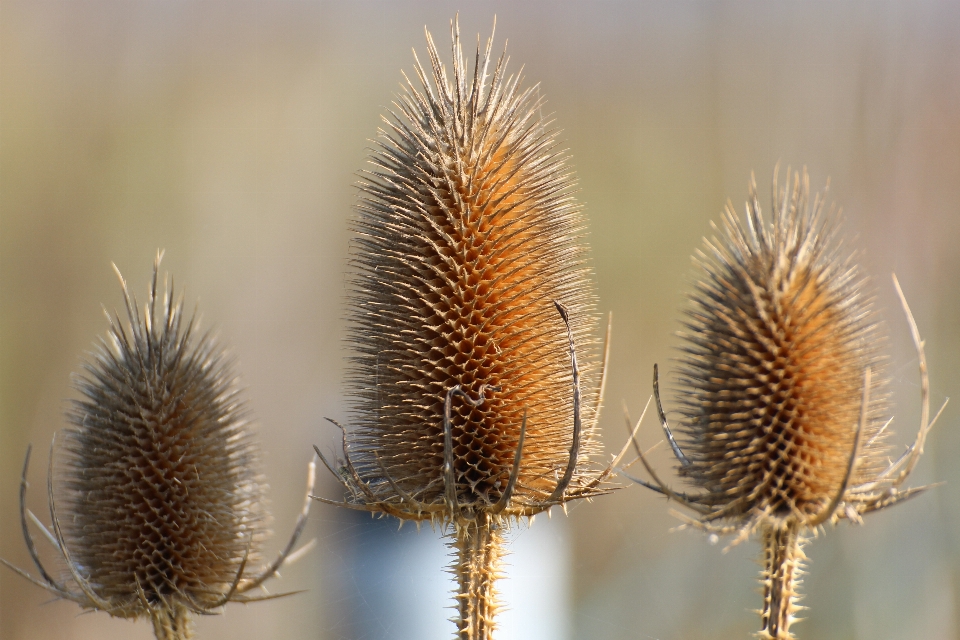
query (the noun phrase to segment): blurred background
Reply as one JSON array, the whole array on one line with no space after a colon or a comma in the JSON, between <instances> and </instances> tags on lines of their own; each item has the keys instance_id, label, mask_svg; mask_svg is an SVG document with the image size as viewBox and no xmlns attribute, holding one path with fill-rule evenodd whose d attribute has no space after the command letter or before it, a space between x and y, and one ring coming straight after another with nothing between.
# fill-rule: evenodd
<instances>
[{"instance_id":1,"label":"blurred background","mask_svg":"<svg viewBox=\"0 0 960 640\"><path fill-rule=\"evenodd\" d=\"M301 500L311 445L336 449L336 435L321 417L343 418L344 269L356 180L383 114L412 64L411 46L423 55L425 24L448 52L449 21L458 10L465 42L487 37L496 13L498 50L508 38L511 68L540 84L579 175L579 199L586 205L601 310L614 312L613 349L602 438L611 453L625 440L621 401L637 416L648 397L653 362L672 372L679 315L692 274L690 258L729 197L741 211L751 170L767 203L773 164L808 166L815 189L831 180L831 198L845 210L845 229L875 285L890 339L898 443L913 439L919 408L916 357L889 278L896 271L927 343L935 408L960 385L960 4L952 2L462 2L263 0L1 0L0 5L0 556L28 568L15 503L26 444L35 444L30 508L44 514L45 451L72 396L71 374L106 326L102 311L122 304L112 261L143 300L155 250L167 250L163 265L233 353L258 427L275 519L271 553L288 534ZM619 639L743 639L759 628L754 541L724 553L697 532L679 531L665 501L638 486L519 528L511 554L503 638ZM864 528L844 524L808 545L807 620L794 629L803 639L960 639L960 464L960 409L948 407L911 482L946 482L907 504L868 517ZM445 552L437 534L315 504L308 533L319 547L270 587L309 592L247 607L235 605L199 624L200 638L434 639L452 636ZM88 615L0 568L0 639L149 639L150 625ZM652 419L639 436L648 447L661 438ZM319 493L340 496L331 479L321 474ZM660 449L654 460L667 477L671 463Z\"/></svg>"}]
</instances>

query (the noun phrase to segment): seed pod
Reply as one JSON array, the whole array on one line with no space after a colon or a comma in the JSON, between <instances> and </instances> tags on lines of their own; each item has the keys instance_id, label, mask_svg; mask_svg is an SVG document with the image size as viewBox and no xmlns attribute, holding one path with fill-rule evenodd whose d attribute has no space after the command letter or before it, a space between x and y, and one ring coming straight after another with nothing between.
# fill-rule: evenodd
<instances>
[{"instance_id":1,"label":"seed pod","mask_svg":"<svg viewBox=\"0 0 960 640\"><path fill-rule=\"evenodd\" d=\"M118 315L110 319L110 328L75 384L84 398L73 403L60 470L65 504L59 518L53 485L53 447L51 453L49 496L54 535L77 590L51 576L41 565L27 527L24 506L26 464L21 489L21 512L28 547L42 578L32 581L61 597L124 618L150 617L158 640L179 640L192 637L191 613L208 613L231 601L255 600L242 594L270 577L289 552L305 523L306 506L287 550L259 575L246 575L245 566L259 558L266 531L258 453L229 363L209 333L198 337L196 320L183 321L182 298L175 302L170 287L157 310L158 255L148 299L142 316L121 277L129 324L125 330Z\"/></svg>"},{"instance_id":2,"label":"seed pod","mask_svg":"<svg viewBox=\"0 0 960 640\"><path fill-rule=\"evenodd\" d=\"M772 224L763 219L753 181L744 224L728 204L718 233L694 258L702 273L690 298L679 378L678 397L682 419L677 443L661 410L655 369L654 388L662 423L680 464L678 473L704 491L695 495L678 494L659 482L643 483L699 512L701 520L689 522L713 534L740 532L734 544L758 530L764 550L762 638L793 638L788 629L799 609L797 589L803 565L805 536L823 523L846 518L859 522L862 514L895 503L923 489L897 490L917 461L928 429L926 365L913 317L904 305L920 358L923 408L918 439L907 456L888 467L884 459L888 404L882 347L886 343L876 324L872 294L853 257L840 245L837 214L824 212L824 200L819 194L809 203L809 178L788 172L787 184L781 189L774 174Z\"/></svg>"},{"instance_id":3,"label":"seed pod","mask_svg":"<svg viewBox=\"0 0 960 640\"><path fill-rule=\"evenodd\" d=\"M746 226L742 225L729 205L723 216L721 234L696 255L703 275L690 299L679 388L684 449L690 461L680 472L713 496L728 518L764 513L779 517L813 518L825 509L845 476L859 420L865 372L870 369L872 382L862 436L864 443L853 484L875 477L884 450L874 438L887 416L883 357L880 348L886 340L878 332L872 298L858 266L842 252L836 237L836 217L825 216L820 197L808 208L808 179L805 174L776 194L773 225L766 227L753 186Z\"/></svg>"},{"instance_id":4,"label":"seed pod","mask_svg":"<svg viewBox=\"0 0 960 640\"><path fill-rule=\"evenodd\" d=\"M408 80L371 157L372 170L364 174L353 248L354 275L349 301L350 343L354 351L350 380L356 426L349 443L344 435L345 461L336 472L350 495L350 506L419 521L427 519L454 526L458 561L455 569L460 585L460 638L488 638L493 619L492 585L501 534L491 530L569 500L596 495L609 472L590 469L589 458L596 450L595 430L602 386L594 352L595 298L585 261L584 220L571 192L574 184L567 157L541 114L542 102L535 87L520 90L520 76L506 76L506 59L502 55L488 78L492 37L477 55L472 78L464 64L457 23L452 21L453 74L450 79L429 33L427 39L432 75L416 64L421 89ZM581 378L589 391L581 398Z\"/></svg>"}]
</instances>

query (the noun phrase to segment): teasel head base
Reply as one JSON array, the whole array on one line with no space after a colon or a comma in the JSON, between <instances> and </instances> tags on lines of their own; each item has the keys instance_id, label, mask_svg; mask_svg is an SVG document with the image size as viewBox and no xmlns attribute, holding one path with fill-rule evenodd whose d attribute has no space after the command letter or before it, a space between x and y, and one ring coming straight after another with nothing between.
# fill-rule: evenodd
<instances>
[{"instance_id":1,"label":"teasel head base","mask_svg":"<svg viewBox=\"0 0 960 640\"><path fill-rule=\"evenodd\" d=\"M158 610L151 615L156 640L192 640L194 636L194 626L191 613L185 606L175 606L170 609Z\"/></svg>"},{"instance_id":2,"label":"teasel head base","mask_svg":"<svg viewBox=\"0 0 960 640\"><path fill-rule=\"evenodd\" d=\"M52 526L48 528L26 506L27 476L32 446L28 446L21 477L19 501L21 528L29 554L39 574L39 579L1 557L0 562L28 581L42 588L58 598L75 602L84 609L105 611L112 616L131 619L150 617L157 640L191 640L194 636L193 615L212 615L228 602L248 603L285 597L297 592L291 592L260 596L243 595L277 575L281 567L294 561L311 548L312 542L296 548L297 543L307 523L315 479L315 465L312 461L308 466L307 488L303 506L287 545L273 562L254 577L246 573L246 557L241 561L233 581L214 603L202 606L194 602L179 602L175 599L156 603L149 602L141 585L137 583L130 586L132 597L127 607L120 607L99 597L87 578L81 574L64 540L55 503L52 478L54 442L51 446L48 479L48 496ZM60 554L77 589L71 588L69 581L58 580L48 571L40 558L28 521L34 525Z\"/></svg>"},{"instance_id":3,"label":"teasel head base","mask_svg":"<svg viewBox=\"0 0 960 640\"><path fill-rule=\"evenodd\" d=\"M343 457L330 460L315 446L316 454L345 490L350 499L338 501L312 495L318 501L355 510L391 515L403 521L427 522L451 529L448 538L455 560L450 571L457 581L456 610L457 639L462 640L492 640L495 627L495 616L498 608L495 585L501 574L500 568L505 532L512 522L524 516L532 522L535 515L558 505L562 507L571 500L594 497L610 491L603 484L620 463L630 445L629 439L603 471L590 478L580 478L573 484L581 444L580 391L580 374L567 309L555 303L566 329L572 371L574 426L566 463L553 469L554 484L533 495L517 496L516 490L526 452L528 415L524 411L517 440L509 465L509 475L495 502L466 501L462 498L470 492L456 479L452 419L453 401L458 400L472 407L481 407L488 399L488 394L499 392L501 388L482 385L478 398L471 398L458 384L449 389L444 397L442 420L443 463L441 467L441 500L426 503L404 489L384 465L379 455L375 455L380 477L376 480L363 479L353 461L346 429L335 420L327 419L341 430ZM393 495L384 495L385 490L393 491ZM609 344L609 325L605 342ZM604 366L609 353L605 350Z\"/></svg>"}]
</instances>

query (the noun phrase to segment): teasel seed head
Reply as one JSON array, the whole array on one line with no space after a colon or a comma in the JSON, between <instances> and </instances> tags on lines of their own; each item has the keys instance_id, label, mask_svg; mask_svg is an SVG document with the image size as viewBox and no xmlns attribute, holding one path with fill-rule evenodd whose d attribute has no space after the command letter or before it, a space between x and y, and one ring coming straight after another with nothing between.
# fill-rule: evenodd
<instances>
[{"instance_id":1,"label":"teasel seed head","mask_svg":"<svg viewBox=\"0 0 960 640\"><path fill-rule=\"evenodd\" d=\"M353 277L349 297L349 341L354 352L349 380L356 422L341 469L353 502L407 519L457 523L484 513L505 517L532 515L555 504L602 492L589 458L596 451L595 426L598 413L600 372L595 354L595 297L586 260L584 219L572 193L575 184L567 155L558 146L536 87L521 89L519 76L506 74L506 57L491 58L492 38L477 52L472 77L463 59L457 22L452 21L453 65L451 78L428 32L429 74L417 60L415 69L422 88L407 80L370 159L373 168L363 174L353 248Z\"/></svg>"},{"instance_id":2,"label":"teasel seed head","mask_svg":"<svg viewBox=\"0 0 960 640\"><path fill-rule=\"evenodd\" d=\"M879 330L868 282L838 239L837 214L825 213L821 196L808 204L809 182L806 174L788 175L788 185L775 191L772 225L763 220L753 183L745 225L728 204L717 236L695 255L702 274L689 301L678 392L682 416L681 445L690 462L680 472L708 493L725 520L759 516L814 518L828 506L846 474L860 416L865 371L871 371L871 386L854 485L872 478L882 467L882 438L874 439L888 416L882 348L886 340Z\"/></svg>"},{"instance_id":3,"label":"teasel seed head","mask_svg":"<svg viewBox=\"0 0 960 640\"><path fill-rule=\"evenodd\" d=\"M453 525L457 535L461 638L488 638L495 608L490 602L476 603L477 594L491 594L500 535L489 531L565 502L604 493L611 467L600 471L590 460L597 450L596 430L602 383L595 342L595 294L586 262L585 223L574 197L573 171L545 116L537 87L522 88L520 75L507 75L505 55L491 58L492 36L483 51L478 43L472 75L463 59L457 22L451 21L453 70L448 72L428 31L429 69L416 62L419 87L408 79L394 105L361 180L348 316L353 357L349 378L356 426L344 442L344 461L327 465L342 480L348 496L345 506L393 515L401 519ZM482 549L486 561L465 557Z\"/></svg>"},{"instance_id":4,"label":"teasel seed head","mask_svg":"<svg viewBox=\"0 0 960 640\"><path fill-rule=\"evenodd\" d=\"M799 611L797 587L803 566L805 537L826 522L846 518L860 523L862 515L910 497L923 489L898 489L918 460L929 426L926 364L919 332L896 282L919 356L923 407L917 439L904 456L889 466L885 460L888 406L883 349L886 341L879 329L869 284L839 236L839 212L826 211L820 193L810 203L808 174L788 172L786 185L780 187L774 170L772 222L764 220L753 180L743 222L728 204L716 235L695 255L700 274L687 311L678 388L681 424L675 439L661 407L656 367L653 386L662 425L680 464L679 473L702 491L696 494L677 493L664 484L643 459L654 480L639 482L695 510L701 518L687 522L714 535L739 532L732 545L758 531L764 548L762 638L793 638L788 629Z\"/></svg>"},{"instance_id":5,"label":"teasel seed head","mask_svg":"<svg viewBox=\"0 0 960 640\"><path fill-rule=\"evenodd\" d=\"M184 318L182 296L175 301L171 284L161 301L157 296L159 252L143 315L121 278L128 323L125 328L118 314L108 315L110 327L74 384L83 397L70 408L63 452L56 464L52 445L48 489L53 534L43 530L55 542L70 573L62 581L44 569L27 526L25 499L27 464L21 485L21 514L27 547L40 573L40 580L14 569L56 595L122 618L151 618L158 640L182 640L193 637L191 615L211 613L228 602L257 600L243 594L273 575L292 548L306 520L306 505L289 546L278 560L255 576L244 570L260 558L268 518L263 506L265 484L259 471L259 457L231 364L210 333L199 335L196 318ZM63 506L58 509L56 496L61 495ZM53 487L56 466L59 487Z\"/></svg>"}]
</instances>

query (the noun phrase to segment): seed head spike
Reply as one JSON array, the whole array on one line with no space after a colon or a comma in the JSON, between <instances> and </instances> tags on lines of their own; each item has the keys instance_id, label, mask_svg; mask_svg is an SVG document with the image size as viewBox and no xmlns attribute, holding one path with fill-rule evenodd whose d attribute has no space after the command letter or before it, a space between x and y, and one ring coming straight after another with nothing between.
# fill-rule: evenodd
<instances>
[{"instance_id":1,"label":"seed head spike","mask_svg":"<svg viewBox=\"0 0 960 640\"><path fill-rule=\"evenodd\" d=\"M806 539L823 524L845 518L859 522L862 515L910 497L916 491L898 489L919 457L929 426L929 389L923 345L908 306L897 285L919 357L921 382L921 423L916 442L899 462L885 465L889 397L882 348L885 343L876 323L873 298L863 274L839 240L839 212L824 211L824 198L818 194L810 204L808 175L788 170L786 185L780 186L774 171L772 222L763 218L753 177L743 223L728 203L714 236L694 258L701 272L687 310L677 393L682 417L675 444L659 402L655 368L654 389L662 424L680 463L677 471L700 489L700 493L680 494L669 490L646 465L655 482L641 482L701 514L699 520L683 516L684 521L713 535L737 534L734 545L758 531L764 550L762 629L758 638L787 639L800 607L798 589Z\"/></svg>"},{"instance_id":2,"label":"seed head spike","mask_svg":"<svg viewBox=\"0 0 960 640\"><path fill-rule=\"evenodd\" d=\"M196 338L196 320L182 321L182 298L175 303L171 284L159 306L156 287L162 253L158 253L143 315L118 270L128 321L126 329L116 314L108 316L110 327L75 383L82 397L70 409L62 459L56 466L52 442L48 475L48 501L55 545L69 573L67 581L58 581L43 567L29 530L25 502L29 448L21 482L21 522L27 547L40 575L38 579L3 562L56 596L126 619L151 618L157 640L184 640L193 637L191 616L216 612L229 601L249 602L260 598L243 595L270 578L291 555L306 522L310 499L306 500L290 541L275 561L253 575L246 568L259 558L266 533L266 515L261 505L264 487L258 468L258 453L230 364L209 333ZM314 463L309 464L307 495L312 493Z\"/></svg>"}]
</instances>

